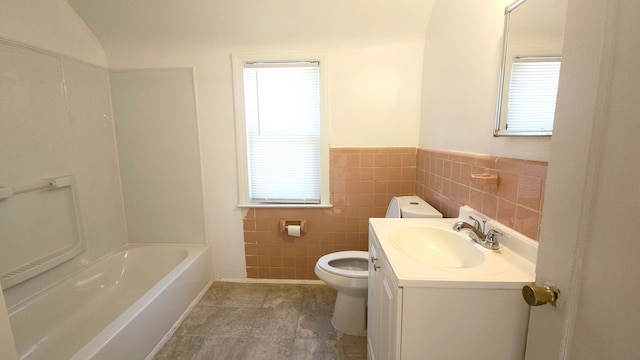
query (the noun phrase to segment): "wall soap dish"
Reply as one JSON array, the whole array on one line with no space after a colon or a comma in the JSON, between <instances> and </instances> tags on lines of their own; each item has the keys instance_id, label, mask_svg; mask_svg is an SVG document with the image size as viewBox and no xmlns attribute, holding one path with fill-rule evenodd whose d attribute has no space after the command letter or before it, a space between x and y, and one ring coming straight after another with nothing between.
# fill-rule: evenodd
<instances>
[{"instance_id":1,"label":"wall soap dish","mask_svg":"<svg viewBox=\"0 0 640 360\"><path fill-rule=\"evenodd\" d=\"M487 185L497 185L498 179L498 174L496 173L482 172L484 173L472 174L471 175L472 178L476 184Z\"/></svg>"}]
</instances>

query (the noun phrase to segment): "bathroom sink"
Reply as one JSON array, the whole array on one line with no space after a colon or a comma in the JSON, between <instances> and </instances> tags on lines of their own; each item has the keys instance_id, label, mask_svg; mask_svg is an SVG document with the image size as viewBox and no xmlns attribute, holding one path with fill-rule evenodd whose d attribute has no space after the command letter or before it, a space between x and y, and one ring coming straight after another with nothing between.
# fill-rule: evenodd
<instances>
[{"instance_id":1,"label":"bathroom sink","mask_svg":"<svg viewBox=\"0 0 640 360\"><path fill-rule=\"evenodd\" d=\"M484 262L485 256L482 250L465 234L456 233L452 231L434 227L410 227L398 231L391 235L391 240L392 244L409 256L428 266L452 268L468 268L478 266Z\"/></svg>"},{"instance_id":2,"label":"bathroom sink","mask_svg":"<svg viewBox=\"0 0 640 360\"><path fill-rule=\"evenodd\" d=\"M537 242L491 219L486 222L485 226L490 229L495 229L503 233L498 238L500 246L497 250L486 249L469 238L469 230L458 232L453 230L453 225L472 216L477 219L486 216L464 205L460 210L457 218L424 219L398 218L370 218L369 223L369 238L372 243L378 242L383 256L393 272L394 279L399 287L442 288L479 288L522 289L522 285L535 282L535 266L537 255ZM378 253L370 255L376 259Z\"/></svg>"}]
</instances>

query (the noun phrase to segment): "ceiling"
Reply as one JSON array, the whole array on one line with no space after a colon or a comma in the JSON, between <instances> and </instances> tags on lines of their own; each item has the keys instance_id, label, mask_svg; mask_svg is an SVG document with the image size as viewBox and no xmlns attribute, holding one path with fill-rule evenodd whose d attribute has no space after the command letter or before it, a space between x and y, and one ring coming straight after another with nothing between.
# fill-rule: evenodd
<instances>
[{"instance_id":1,"label":"ceiling","mask_svg":"<svg viewBox=\"0 0 640 360\"><path fill-rule=\"evenodd\" d=\"M424 37L434 0L198 0L67 0L98 37L107 52L124 44L149 43L168 45L175 43L202 43L215 46L240 46L262 44L350 41L391 41L398 38L415 37Z\"/></svg>"}]
</instances>

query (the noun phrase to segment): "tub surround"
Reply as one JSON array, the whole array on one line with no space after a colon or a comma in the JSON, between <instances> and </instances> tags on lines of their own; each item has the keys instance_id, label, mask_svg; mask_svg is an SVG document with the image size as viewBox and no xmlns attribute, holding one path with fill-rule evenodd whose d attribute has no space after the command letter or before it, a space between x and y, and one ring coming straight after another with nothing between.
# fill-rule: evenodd
<instances>
[{"instance_id":1,"label":"tub surround","mask_svg":"<svg viewBox=\"0 0 640 360\"><path fill-rule=\"evenodd\" d=\"M50 271L61 276L44 275L53 282L64 278L79 265L93 261L123 246L127 241L127 232L123 208L123 200L109 87L108 70L49 51L39 49L0 39L2 73L8 76L2 80L15 86L9 98L13 105L7 108L0 144L1 182L5 187L30 188L32 184L42 184L45 179L70 177L70 187L59 187L57 191L33 191L4 199L0 205L0 213L13 215L5 219L15 219L3 226L3 234L12 234L0 237L4 250L12 249L11 239L20 239L21 248L19 255L4 264L26 264L46 254L58 254L68 250L70 231L52 230L56 225L66 230L69 225L78 228L73 235L82 240L79 249L87 249L83 253ZM67 205L72 198L75 204ZM32 226L39 223L49 226Z\"/></svg>"},{"instance_id":2,"label":"tub surround","mask_svg":"<svg viewBox=\"0 0 640 360\"><path fill-rule=\"evenodd\" d=\"M3 154L2 161L2 182L7 186L27 184L57 176L74 175L83 217L87 246L94 258L100 257L126 243L126 232L122 210L122 199L113 118L110 101L108 72L104 69L77 61L52 52L34 49L0 39L0 46L3 52L3 70L15 74L15 78L5 80L19 87L11 94L11 102L16 104L8 109L6 122L3 122L2 145ZM17 84L31 84L25 87Z\"/></svg>"},{"instance_id":3,"label":"tub surround","mask_svg":"<svg viewBox=\"0 0 640 360\"><path fill-rule=\"evenodd\" d=\"M123 291L117 282L103 284L74 297L65 287L75 276L101 264L100 259L127 245L129 239L136 239L128 233L123 206L123 194L118 153L123 154L116 146L115 126L111 101L109 73L106 69L50 51L0 38L3 56L14 60L4 62L10 82L20 86L11 92L12 104L2 142L2 154L15 156L3 157L3 184L19 186L54 177L73 175L73 190L77 192L78 223L85 240L86 251L56 267L5 290L1 298L5 297L15 345L21 358L27 359L48 358L68 358L84 345L80 358L144 358L171 328L210 279L211 259L208 250L199 256L195 270L176 273L183 263L167 268L165 274L174 280L159 279L140 284L148 270L145 266L127 280L133 292ZM203 230L200 236L184 236L170 240L177 243L201 243L195 247L205 248ZM32 232L23 220L6 229L28 239ZM40 242L31 246L37 249L52 245L47 236L31 236ZM0 204L4 211L15 212L13 205L21 199L13 198ZM108 304L91 313L86 302L101 304L108 298ZM85 295L102 288L109 294L99 296L100 301ZM68 213L55 210L65 204L61 202L49 206L56 215ZM141 242L160 242L165 238L137 238ZM93 280L100 281L107 276L97 271ZM34 209L43 209L43 202L34 203ZM204 228L203 224L190 230L194 232ZM32 214L28 207L21 206L25 213ZM8 242L18 235L2 238ZM61 304L53 304L52 298L57 298ZM154 254L158 260L164 260L160 254ZM3 341L0 352L6 354ZM81 332L68 335L68 330ZM162 145L170 147L166 138ZM184 212L181 219L190 215Z\"/></svg>"},{"instance_id":4,"label":"tub surround","mask_svg":"<svg viewBox=\"0 0 640 360\"><path fill-rule=\"evenodd\" d=\"M121 171L123 197L128 236L138 242L189 243L205 243L205 218L203 210L202 176L201 169L195 84L193 68L176 69L134 70L111 70L109 75L118 148L118 161Z\"/></svg>"}]
</instances>

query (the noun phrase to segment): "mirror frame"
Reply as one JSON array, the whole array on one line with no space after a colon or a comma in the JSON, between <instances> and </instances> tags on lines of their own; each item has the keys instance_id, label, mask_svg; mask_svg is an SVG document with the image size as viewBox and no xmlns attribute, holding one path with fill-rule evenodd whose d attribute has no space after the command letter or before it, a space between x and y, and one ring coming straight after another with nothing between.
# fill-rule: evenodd
<instances>
[{"instance_id":1,"label":"mirror frame","mask_svg":"<svg viewBox=\"0 0 640 360\"><path fill-rule=\"evenodd\" d=\"M498 93L496 110L493 137L516 137L520 136L531 137L548 137L552 135L552 131L537 131L515 132L507 132L501 129L501 115L504 97L504 81L506 76L508 47L509 39L509 25L511 12L528 0L517 0L505 7L504 15L503 40L500 74L499 73Z\"/></svg>"}]
</instances>

